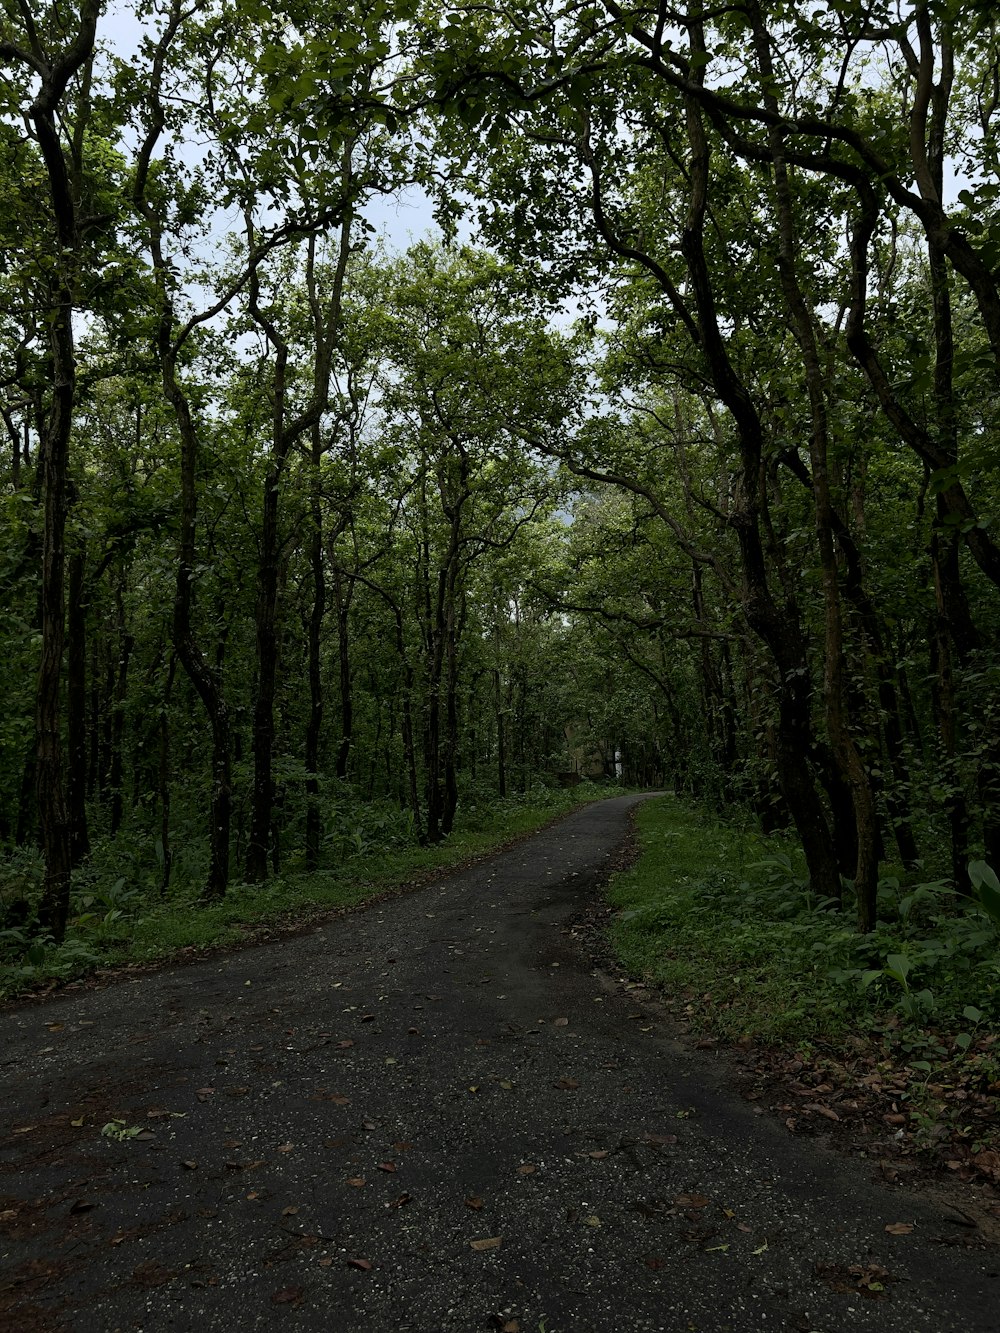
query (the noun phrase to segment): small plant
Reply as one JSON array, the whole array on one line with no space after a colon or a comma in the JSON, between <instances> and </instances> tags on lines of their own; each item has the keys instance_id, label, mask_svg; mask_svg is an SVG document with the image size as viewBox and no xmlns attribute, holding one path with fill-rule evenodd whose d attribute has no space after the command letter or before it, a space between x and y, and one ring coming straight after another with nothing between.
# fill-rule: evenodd
<instances>
[{"instance_id":1,"label":"small plant","mask_svg":"<svg viewBox=\"0 0 1000 1333\"><path fill-rule=\"evenodd\" d=\"M137 1137L142 1133L142 1126L129 1126L125 1120L116 1118L106 1123L101 1130L102 1137L121 1142L128 1141Z\"/></svg>"}]
</instances>

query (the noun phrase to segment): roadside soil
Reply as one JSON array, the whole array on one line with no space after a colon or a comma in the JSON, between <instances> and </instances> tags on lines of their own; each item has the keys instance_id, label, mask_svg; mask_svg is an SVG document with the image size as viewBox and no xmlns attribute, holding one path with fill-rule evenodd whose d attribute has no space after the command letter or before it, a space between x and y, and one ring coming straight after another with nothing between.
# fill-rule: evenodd
<instances>
[{"instance_id":1,"label":"roadside soil","mask_svg":"<svg viewBox=\"0 0 1000 1333\"><path fill-rule=\"evenodd\" d=\"M985 1194L966 1207L887 1178L877 1158L846 1157L765 1113L766 1096L750 1101L730 1058L681 1040L669 1012L590 950L586 913L600 883L621 858L634 796L590 804L522 844L409 893L312 927L311 932L14 1008L0 1015L4 1108L0 1147L0 1327L31 1333L257 1329L346 1330L350 1333L643 1333L731 1333L775 1328L817 1333L876 1328L882 1333L995 1333L1000 1323L1000 1255L974 1213L992 1207Z\"/></svg>"}]
</instances>

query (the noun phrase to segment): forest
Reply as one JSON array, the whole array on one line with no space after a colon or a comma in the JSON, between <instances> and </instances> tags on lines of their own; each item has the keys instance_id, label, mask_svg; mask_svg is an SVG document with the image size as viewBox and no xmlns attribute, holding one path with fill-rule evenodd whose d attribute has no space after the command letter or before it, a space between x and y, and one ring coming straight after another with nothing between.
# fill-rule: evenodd
<instances>
[{"instance_id":1,"label":"forest","mask_svg":"<svg viewBox=\"0 0 1000 1333\"><path fill-rule=\"evenodd\" d=\"M1000 441L996 435L1000 352L1000 31L992 5L972 0L657 5L516 0L511 5L160 0L109 10L99 0L5 1L0 36L0 465L3 692L0 698L0 941L9 960L93 961L94 938L169 900L208 907L290 877L323 875L369 849L445 846L465 818L486 825L520 802L553 812L601 783L672 790L702 809L779 837L809 905L865 936L912 911L914 891L967 932L951 949L984 966L967 998L989 1011L1000 996L995 924L1000 921ZM404 248L379 237L373 216L407 196L433 207L436 231Z\"/></svg>"}]
</instances>

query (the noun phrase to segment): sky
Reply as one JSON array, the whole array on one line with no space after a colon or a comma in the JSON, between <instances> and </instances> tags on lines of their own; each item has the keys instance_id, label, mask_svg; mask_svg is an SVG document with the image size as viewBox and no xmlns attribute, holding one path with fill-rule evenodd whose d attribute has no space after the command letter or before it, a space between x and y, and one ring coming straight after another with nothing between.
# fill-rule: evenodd
<instances>
[{"instance_id":1,"label":"sky","mask_svg":"<svg viewBox=\"0 0 1000 1333\"><path fill-rule=\"evenodd\" d=\"M390 250L403 251L418 241L427 238L439 240L442 234L434 221L431 201L419 187L412 186L391 197L375 197L363 210L364 215L375 228L379 237ZM146 26L136 16L132 4L112 3L98 25L98 42L107 46L121 57L127 58L136 52Z\"/></svg>"}]
</instances>

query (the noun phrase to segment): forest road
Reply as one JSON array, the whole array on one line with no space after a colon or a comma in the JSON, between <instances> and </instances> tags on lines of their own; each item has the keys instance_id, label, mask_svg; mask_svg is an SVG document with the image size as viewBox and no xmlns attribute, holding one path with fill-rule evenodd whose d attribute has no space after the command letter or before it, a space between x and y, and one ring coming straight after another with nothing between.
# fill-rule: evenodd
<instances>
[{"instance_id":1,"label":"forest road","mask_svg":"<svg viewBox=\"0 0 1000 1333\"><path fill-rule=\"evenodd\" d=\"M591 963L569 929L622 844L634 796L592 804L510 850L399 898L326 923L312 933L2 1013L3 1125L0 1147L0 1325L7 1333L281 1329L350 1333L617 1333L813 1332L996 1333L1000 1326L1000 1254L959 1244L961 1230L929 1199L872 1182L873 1163L845 1159L790 1134L726 1087L724 1059L681 1051L654 1019Z\"/></svg>"}]
</instances>

